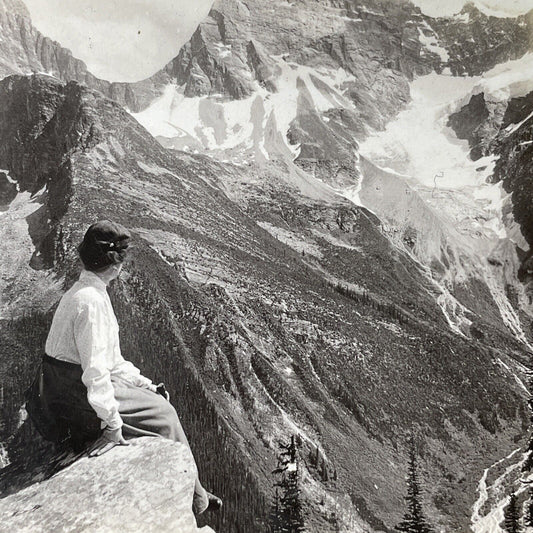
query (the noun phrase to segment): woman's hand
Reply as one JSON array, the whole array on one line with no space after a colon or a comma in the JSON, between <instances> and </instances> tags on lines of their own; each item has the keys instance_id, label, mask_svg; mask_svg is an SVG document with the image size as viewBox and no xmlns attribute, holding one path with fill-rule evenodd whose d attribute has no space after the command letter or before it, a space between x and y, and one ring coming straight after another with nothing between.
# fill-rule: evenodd
<instances>
[{"instance_id":1,"label":"woman's hand","mask_svg":"<svg viewBox=\"0 0 533 533\"><path fill-rule=\"evenodd\" d=\"M164 384L165 383L160 383L160 384L156 386L155 392L156 392L162 396L168 401L170 402L170 396Z\"/></svg>"},{"instance_id":2,"label":"woman's hand","mask_svg":"<svg viewBox=\"0 0 533 533\"><path fill-rule=\"evenodd\" d=\"M113 448L118 445L130 445L123 437L121 428L113 429L105 428L102 434L91 446L87 452L90 457L102 455Z\"/></svg>"}]
</instances>

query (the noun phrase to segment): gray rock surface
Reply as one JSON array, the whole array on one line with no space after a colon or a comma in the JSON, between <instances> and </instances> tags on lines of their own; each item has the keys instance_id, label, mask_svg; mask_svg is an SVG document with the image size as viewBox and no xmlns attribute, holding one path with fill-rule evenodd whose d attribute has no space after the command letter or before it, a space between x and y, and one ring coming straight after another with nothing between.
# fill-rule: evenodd
<instances>
[{"instance_id":1,"label":"gray rock surface","mask_svg":"<svg viewBox=\"0 0 533 533\"><path fill-rule=\"evenodd\" d=\"M36 484L0 500L1 532L36 533L90 532L107 533L125 532L190 533L200 531L204 533L214 533L210 527L198 528L191 507L196 468L189 450L183 445L164 439L144 437L133 441L129 446L120 446L97 458L84 457L51 478Z\"/></svg>"}]
</instances>

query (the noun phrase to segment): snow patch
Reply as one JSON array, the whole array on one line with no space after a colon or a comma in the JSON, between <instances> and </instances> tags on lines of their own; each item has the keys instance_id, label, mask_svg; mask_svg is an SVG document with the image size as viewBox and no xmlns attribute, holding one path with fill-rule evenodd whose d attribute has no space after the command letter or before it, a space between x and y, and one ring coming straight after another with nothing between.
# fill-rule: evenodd
<instances>
[{"instance_id":1,"label":"snow patch","mask_svg":"<svg viewBox=\"0 0 533 533\"><path fill-rule=\"evenodd\" d=\"M342 67L335 71L333 76L330 75L334 81L334 86L338 87L342 86L344 83L355 82L356 78ZM328 71L324 74L328 76Z\"/></svg>"},{"instance_id":2,"label":"snow patch","mask_svg":"<svg viewBox=\"0 0 533 533\"><path fill-rule=\"evenodd\" d=\"M470 17L469 13L461 13L463 14L458 14L454 15L455 20L459 21L465 24L468 24L470 21Z\"/></svg>"},{"instance_id":3,"label":"snow patch","mask_svg":"<svg viewBox=\"0 0 533 533\"><path fill-rule=\"evenodd\" d=\"M532 118L533 118L533 112L532 112L524 119L521 122L514 124L509 125L505 130L506 134L509 135L513 134L516 131L524 124ZM521 146L522 145L533 142L533 141L526 141L525 143L521 143Z\"/></svg>"},{"instance_id":4,"label":"snow patch","mask_svg":"<svg viewBox=\"0 0 533 533\"><path fill-rule=\"evenodd\" d=\"M446 49L440 46L437 39L436 35L427 36L421 28L418 28L419 36L419 40L422 45L431 52L437 54L440 58L443 63L449 62L449 55Z\"/></svg>"},{"instance_id":5,"label":"snow patch","mask_svg":"<svg viewBox=\"0 0 533 533\"><path fill-rule=\"evenodd\" d=\"M290 247L300 253L304 252L319 258L322 258L322 253L318 245L314 242L305 240L290 231L273 225L265 221L259 221L258 225L267 231L277 239Z\"/></svg>"},{"instance_id":6,"label":"snow patch","mask_svg":"<svg viewBox=\"0 0 533 533\"><path fill-rule=\"evenodd\" d=\"M217 42L219 43L214 43L214 47L216 48L218 52L219 58L225 58L231 55L231 49L232 49L231 45L228 45L221 42Z\"/></svg>"},{"instance_id":7,"label":"snow patch","mask_svg":"<svg viewBox=\"0 0 533 533\"><path fill-rule=\"evenodd\" d=\"M236 148L252 150L266 158L270 157L266 137L270 135L267 125L273 117L278 132L293 158L298 156L298 148L286 141L291 122L296 118L299 96L305 94L317 112L323 112L335 107L353 107L352 103L343 96L341 86L356 79L343 69L323 69L319 71L313 68L285 61L282 56L273 56L272 60L276 63L278 74L275 80L278 92L271 92L257 83L255 92L247 98L239 100L230 100L221 96L184 97L184 87L172 83L166 86L161 96L152 102L148 108L132 115L155 137L170 139L181 139L181 146L198 145L208 150L230 150ZM218 47L222 53L228 52L229 48Z\"/></svg>"}]
</instances>

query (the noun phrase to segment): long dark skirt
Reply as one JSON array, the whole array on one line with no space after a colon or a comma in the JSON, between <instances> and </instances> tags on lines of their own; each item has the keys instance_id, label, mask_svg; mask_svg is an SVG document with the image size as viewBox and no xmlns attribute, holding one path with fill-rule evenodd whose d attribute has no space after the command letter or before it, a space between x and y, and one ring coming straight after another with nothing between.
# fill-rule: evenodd
<instances>
[{"instance_id":1,"label":"long dark skirt","mask_svg":"<svg viewBox=\"0 0 533 533\"><path fill-rule=\"evenodd\" d=\"M101 434L101 421L87 399L87 389L82 381L82 370L80 365L61 361L45 355L37 377L27 393L27 409L37 428L46 440L68 443L77 451L81 451ZM136 386L120 378L111 378L115 397L119 405L119 413L123 422L122 434L125 438L143 436L160 436L189 445L175 409L164 397L148 389ZM203 512L209 504L208 494L196 477L193 505L194 512Z\"/></svg>"},{"instance_id":2,"label":"long dark skirt","mask_svg":"<svg viewBox=\"0 0 533 533\"><path fill-rule=\"evenodd\" d=\"M69 439L75 449L80 449L87 443L97 438L101 432L101 421L87 400L87 389L81 380L82 370L80 365L58 360L45 355L42 364L39 398L41 411L48 415L49 422L56 425L48 434L57 436L52 440L60 441ZM122 431L125 437L150 436L160 436L175 440L182 440L182 429L176 411L170 403L160 395L148 389L139 387L119 378L112 378L116 399L119 404L119 413L124 423Z\"/></svg>"}]
</instances>

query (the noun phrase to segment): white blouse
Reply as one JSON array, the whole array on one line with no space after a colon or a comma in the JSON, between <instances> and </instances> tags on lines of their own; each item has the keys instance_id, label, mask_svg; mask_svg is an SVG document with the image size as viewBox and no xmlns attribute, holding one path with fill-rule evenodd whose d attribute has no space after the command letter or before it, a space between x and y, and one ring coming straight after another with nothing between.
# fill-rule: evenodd
<instances>
[{"instance_id":1,"label":"white blouse","mask_svg":"<svg viewBox=\"0 0 533 533\"><path fill-rule=\"evenodd\" d=\"M118 411L118 403L115 398L111 377L119 377L135 385L156 390L150 379L141 375L139 370L131 362L124 360L120 350L119 339L119 327L106 288L106 284L95 273L83 270L79 279L63 296L55 313L50 331L46 343L45 351L51 357L81 365L83 371L82 380L86 387L88 401L102 421L102 427L116 429L122 426L122 420Z\"/></svg>"}]
</instances>

